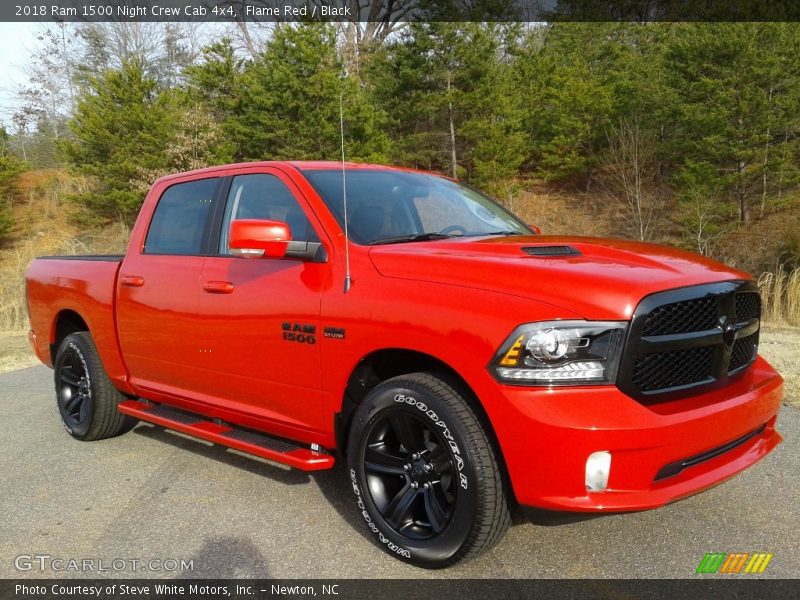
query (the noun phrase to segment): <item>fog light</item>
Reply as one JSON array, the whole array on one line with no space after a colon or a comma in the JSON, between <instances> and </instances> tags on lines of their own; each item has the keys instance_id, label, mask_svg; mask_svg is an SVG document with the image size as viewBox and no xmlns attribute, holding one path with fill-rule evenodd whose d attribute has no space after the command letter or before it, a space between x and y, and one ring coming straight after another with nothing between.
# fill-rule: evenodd
<instances>
[{"instance_id":1,"label":"fog light","mask_svg":"<svg viewBox=\"0 0 800 600\"><path fill-rule=\"evenodd\" d=\"M587 491L594 492L605 491L608 485L608 481L611 463L611 455L608 451L593 452L588 458L586 462L585 473L585 483Z\"/></svg>"}]
</instances>

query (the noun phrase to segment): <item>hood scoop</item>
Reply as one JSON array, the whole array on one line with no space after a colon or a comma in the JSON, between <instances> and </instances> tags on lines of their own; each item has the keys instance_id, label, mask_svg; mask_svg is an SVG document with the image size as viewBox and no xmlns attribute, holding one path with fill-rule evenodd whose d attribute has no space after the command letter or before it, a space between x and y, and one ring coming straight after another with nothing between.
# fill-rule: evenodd
<instances>
[{"instance_id":1,"label":"hood scoop","mask_svg":"<svg viewBox=\"0 0 800 600\"><path fill-rule=\"evenodd\" d=\"M527 254L536 257L549 257L572 256L580 255L581 253L574 247L566 245L542 245L538 246L530 246L522 247L521 250Z\"/></svg>"}]
</instances>

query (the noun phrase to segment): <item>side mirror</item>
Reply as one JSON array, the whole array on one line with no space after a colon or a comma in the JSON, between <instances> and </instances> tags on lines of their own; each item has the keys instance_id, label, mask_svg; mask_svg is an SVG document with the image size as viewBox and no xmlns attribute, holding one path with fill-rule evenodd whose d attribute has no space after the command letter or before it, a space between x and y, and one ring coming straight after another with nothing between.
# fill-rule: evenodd
<instances>
[{"instance_id":1,"label":"side mirror","mask_svg":"<svg viewBox=\"0 0 800 600\"><path fill-rule=\"evenodd\" d=\"M229 245L232 254L243 257L252 258L283 258L286 254L287 248L291 238L291 232L289 226L284 222L258 219L242 219L233 221L230 226Z\"/></svg>"},{"instance_id":2,"label":"side mirror","mask_svg":"<svg viewBox=\"0 0 800 600\"><path fill-rule=\"evenodd\" d=\"M541 228L535 225L529 225L530 229L536 234L541 234Z\"/></svg>"}]
</instances>

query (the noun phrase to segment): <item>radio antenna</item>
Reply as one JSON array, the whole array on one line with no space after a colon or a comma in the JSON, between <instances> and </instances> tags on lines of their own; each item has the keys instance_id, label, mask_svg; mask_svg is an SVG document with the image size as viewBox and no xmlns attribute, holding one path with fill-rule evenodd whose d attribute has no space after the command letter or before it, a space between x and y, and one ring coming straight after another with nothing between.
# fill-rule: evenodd
<instances>
[{"instance_id":1,"label":"radio antenna","mask_svg":"<svg viewBox=\"0 0 800 600\"><path fill-rule=\"evenodd\" d=\"M345 163L344 127L343 118L343 99L340 93L339 102L341 149L342 181L343 197L344 233L345 243L345 277L343 290L345 294L350 290L351 284L350 262L349 251L349 232L348 223L347 200L346 172Z\"/></svg>"}]
</instances>

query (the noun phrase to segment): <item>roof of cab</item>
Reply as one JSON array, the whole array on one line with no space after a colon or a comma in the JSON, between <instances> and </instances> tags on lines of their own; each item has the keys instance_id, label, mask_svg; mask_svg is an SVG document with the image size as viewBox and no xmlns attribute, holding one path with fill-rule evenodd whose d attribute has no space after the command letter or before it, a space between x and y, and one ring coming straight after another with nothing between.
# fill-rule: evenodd
<instances>
[{"instance_id":1,"label":"roof of cab","mask_svg":"<svg viewBox=\"0 0 800 600\"><path fill-rule=\"evenodd\" d=\"M239 168L266 167L274 167L289 166L300 171L307 170L333 170L342 168L342 162L338 161L261 161L237 163L214 166L195 170L169 174L161 177L155 183L159 183L172 180L206 174L212 174L216 172ZM426 173L424 171L403 167L366 163L345 162L346 170L388 170L421 173Z\"/></svg>"}]
</instances>

